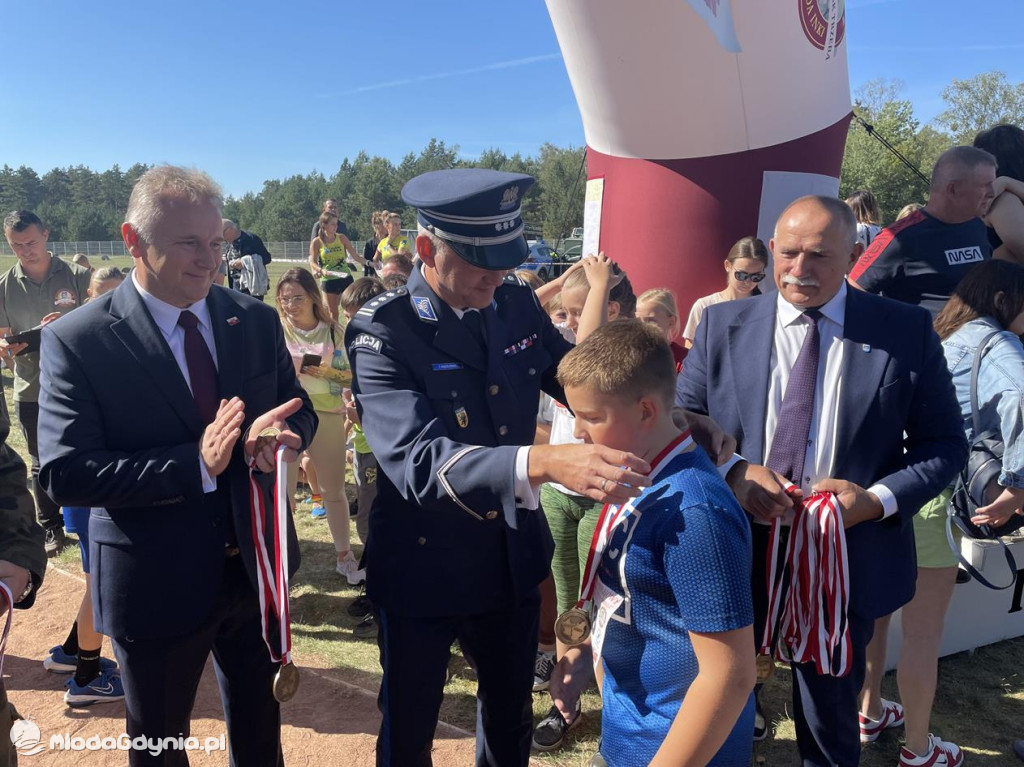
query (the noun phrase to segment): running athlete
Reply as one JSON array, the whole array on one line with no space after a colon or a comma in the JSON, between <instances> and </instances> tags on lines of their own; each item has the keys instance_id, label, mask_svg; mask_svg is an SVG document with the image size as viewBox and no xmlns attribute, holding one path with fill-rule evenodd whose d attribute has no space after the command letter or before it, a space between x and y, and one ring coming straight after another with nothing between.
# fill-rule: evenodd
<instances>
[{"instance_id":1,"label":"running athlete","mask_svg":"<svg viewBox=\"0 0 1024 767\"><path fill-rule=\"evenodd\" d=\"M340 296L344 289L353 283L356 271L346 258L346 253L359 264L366 266L366 260L358 254L348 238L337 232L338 218L336 213L324 211L319 218L321 233L311 241L309 261L314 275L320 279L322 289L326 297L329 310L333 319L338 322Z\"/></svg>"}]
</instances>

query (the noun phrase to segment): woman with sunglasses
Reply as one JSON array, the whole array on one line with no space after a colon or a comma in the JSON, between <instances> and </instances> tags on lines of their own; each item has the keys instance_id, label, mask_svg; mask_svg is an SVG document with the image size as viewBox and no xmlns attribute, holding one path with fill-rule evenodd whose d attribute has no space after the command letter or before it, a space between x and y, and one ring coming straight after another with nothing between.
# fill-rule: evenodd
<instances>
[{"instance_id":1,"label":"woman with sunglasses","mask_svg":"<svg viewBox=\"0 0 1024 767\"><path fill-rule=\"evenodd\" d=\"M766 269L768 262L768 251L764 243L756 237L749 236L741 239L734 244L724 262L724 268L727 275L727 283L725 289L696 300L692 307L682 335L686 347L690 348L704 311L707 307L721 302L750 297L757 292L757 286L766 276Z\"/></svg>"}]
</instances>

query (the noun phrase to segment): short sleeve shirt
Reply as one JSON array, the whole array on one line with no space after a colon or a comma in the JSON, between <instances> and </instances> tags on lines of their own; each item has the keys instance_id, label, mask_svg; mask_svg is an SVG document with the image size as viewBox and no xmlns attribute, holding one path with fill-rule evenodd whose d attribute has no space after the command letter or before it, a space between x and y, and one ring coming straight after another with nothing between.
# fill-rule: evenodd
<instances>
[{"instance_id":1,"label":"short sleeve shirt","mask_svg":"<svg viewBox=\"0 0 1024 767\"><path fill-rule=\"evenodd\" d=\"M41 282L35 282L26 275L19 263L0 277L0 327L10 327L12 334L23 332L37 326L45 316L54 312L66 313L82 304L87 298L91 272L74 264L69 264L53 256L50 269ZM39 352L32 352L14 356L14 400L19 401L34 402L38 400L39 382Z\"/></svg>"},{"instance_id":2,"label":"short sleeve shirt","mask_svg":"<svg viewBox=\"0 0 1024 767\"><path fill-rule=\"evenodd\" d=\"M867 291L928 309L934 317L941 311L961 280L972 267L990 258L992 251L985 224L978 218L959 224L947 224L920 210L883 229L876 237L850 273L850 279Z\"/></svg>"},{"instance_id":3,"label":"short sleeve shirt","mask_svg":"<svg viewBox=\"0 0 1024 767\"><path fill-rule=\"evenodd\" d=\"M719 291L715 293L700 298L695 301L688 316L686 324L682 333L683 338L691 342L695 339L696 331L702 317L704 311L707 307L721 302L725 300Z\"/></svg>"},{"instance_id":4,"label":"short sleeve shirt","mask_svg":"<svg viewBox=\"0 0 1024 767\"><path fill-rule=\"evenodd\" d=\"M705 453L699 449L677 455L654 478L654 484L643 493L634 510L612 532L596 573L603 586L623 598L607 626L602 652L604 669L601 755L614 767L647 766L662 743L699 668L688 632L718 633L752 625L750 531L743 512ZM709 765L716 767L747 767L751 760L752 696L730 735Z\"/></svg>"}]
</instances>

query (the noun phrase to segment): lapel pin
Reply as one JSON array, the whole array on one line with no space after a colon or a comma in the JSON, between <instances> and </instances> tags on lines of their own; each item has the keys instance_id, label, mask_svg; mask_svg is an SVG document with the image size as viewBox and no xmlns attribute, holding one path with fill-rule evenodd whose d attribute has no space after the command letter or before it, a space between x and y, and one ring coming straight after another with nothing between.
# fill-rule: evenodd
<instances>
[{"instance_id":1,"label":"lapel pin","mask_svg":"<svg viewBox=\"0 0 1024 767\"><path fill-rule=\"evenodd\" d=\"M233 326L239 324L240 320L236 316L232 316L226 320L229 326Z\"/></svg>"},{"instance_id":2,"label":"lapel pin","mask_svg":"<svg viewBox=\"0 0 1024 767\"><path fill-rule=\"evenodd\" d=\"M871 346L868 344L863 344L862 346L862 350L866 353L870 353L871 351Z\"/></svg>"}]
</instances>

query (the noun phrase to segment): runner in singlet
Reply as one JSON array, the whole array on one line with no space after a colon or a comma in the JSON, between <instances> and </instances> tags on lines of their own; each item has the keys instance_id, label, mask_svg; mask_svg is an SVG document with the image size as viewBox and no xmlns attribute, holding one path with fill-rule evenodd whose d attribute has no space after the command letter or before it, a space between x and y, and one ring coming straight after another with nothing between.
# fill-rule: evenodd
<instances>
[{"instance_id":1,"label":"runner in singlet","mask_svg":"<svg viewBox=\"0 0 1024 767\"><path fill-rule=\"evenodd\" d=\"M377 263L382 263L395 254L402 253L412 256L413 255L409 238L401 234L401 218L399 214L392 212L387 215L385 222L388 236L380 240L374 259Z\"/></svg>"},{"instance_id":2,"label":"runner in singlet","mask_svg":"<svg viewBox=\"0 0 1024 767\"><path fill-rule=\"evenodd\" d=\"M338 218L336 214L326 211L319 218L321 234L311 241L309 259L313 274L320 279L322 289L326 297L329 311L337 322L341 292L354 281L355 271L346 258L346 254L358 263L365 265L365 259L358 255L347 237L337 233Z\"/></svg>"}]
</instances>

